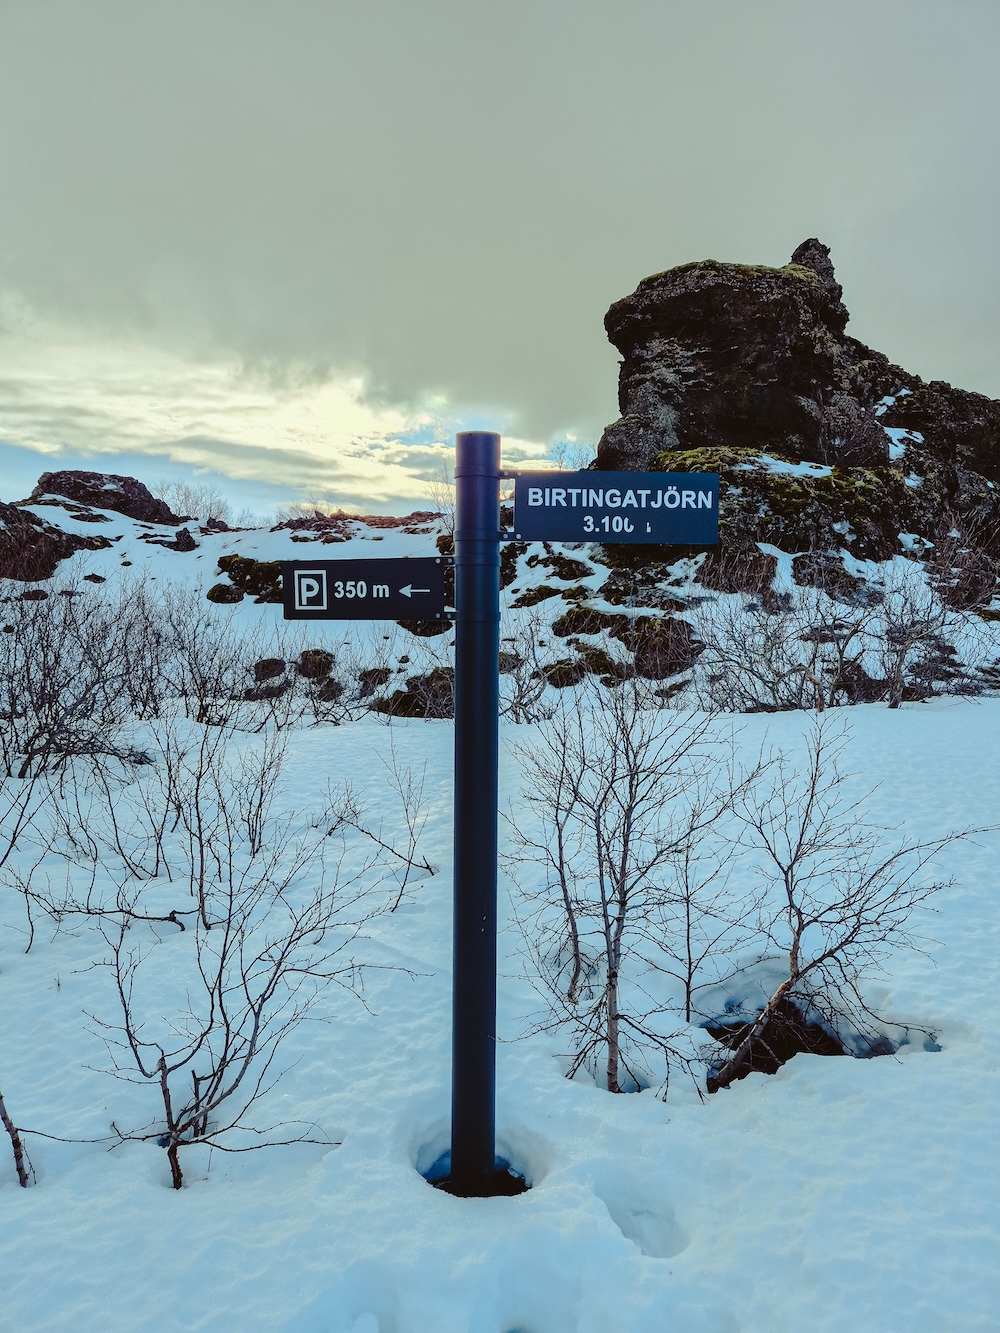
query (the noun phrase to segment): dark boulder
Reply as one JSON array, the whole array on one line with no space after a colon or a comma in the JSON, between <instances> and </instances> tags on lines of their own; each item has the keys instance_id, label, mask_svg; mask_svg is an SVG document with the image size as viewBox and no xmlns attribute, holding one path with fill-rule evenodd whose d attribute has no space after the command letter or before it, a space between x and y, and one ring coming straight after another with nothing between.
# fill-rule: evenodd
<instances>
[{"instance_id":1,"label":"dark boulder","mask_svg":"<svg viewBox=\"0 0 1000 1333\"><path fill-rule=\"evenodd\" d=\"M188 527L181 527L173 538L162 536L154 536L148 533L140 534L139 539L148 543L160 546L167 549L185 553L197 549L198 545Z\"/></svg>"},{"instance_id":2,"label":"dark boulder","mask_svg":"<svg viewBox=\"0 0 1000 1333\"><path fill-rule=\"evenodd\" d=\"M410 718L449 718L453 716L454 670L450 667L435 667L425 674L407 677L405 690L396 690L391 695L375 699L371 706L374 711L391 716Z\"/></svg>"},{"instance_id":3,"label":"dark boulder","mask_svg":"<svg viewBox=\"0 0 1000 1333\"><path fill-rule=\"evenodd\" d=\"M993 556L1000 555L1000 402L935 381L926 383L844 332L848 316L827 247L814 238L801 243L783 268L702 260L644 278L634 293L612 305L604 321L610 339L622 354L619 381L620 419L606 429L598 447L597 468L720 472L720 543L703 568L708 586L743 586L759 561L758 541L791 551L816 551L879 560L901 552L899 533L912 533L936 543L954 527L957 514L975 527ZM664 548L671 559L692 548Z\"/></svg>"},{"instance_id":4,"label":"dark boulder","mask_svg":"<svg viewBox=\"0 0 1000 1333\"><path fill-rule=\"evenodd\" d=\"M388 667L371 667L362 669L359 673L359 694L361 698L367 698L374 694L376 690L388 683L391 678L392 672Z\"/></svg>"},{"instance_id":5,"label":"dark boulder","mask_svg":"<svg viewBox=\"0 0 1000 1333\"><path fill-rule=\"evenodd\" d=\"M61 497L95 509L110 510L143 522L174 525L181 521L180 516L174 515L167 504L153 495L144 484L131 477L105 473L71 470L43 473L25 504L60 503L55 497Z\"/></svg>"},{"instance_id":6,"label":"dark boulder","mask_svg":"<svg viewBox=\"0 0 1000 1333\"><path fill-rule=\"evenodd\" d=\"M0 578L32 581L50 578L60 561L83 549L94 550L104 549L111 545L108 539L97 536L84 537L65 532L28 510L21 507L0 502Z\"/></svg>"},{"instance_id":7,"label":"dark boulder","mask_svg":"<svg viewBox=\"0 0 1000 1333\"><path fill-rule=\"evenodd\" d=\"M311 648L303 650L295 666L299 675L309 680L322 680L329 676L334 664L334 658L332 654L322 648Z\"/></svg>"},{"instance_id":8,"label":"dark boulder","mask_svg":"<svg viewBox=\"0 0 1000 1333\"><path fill-rule=\"evenodd\" d=\"M217 563L220 572L228 575L233 585L244 594L253 595L258 603L277 604L282 603L281 576L281 561L261 561L235 554L221 556Z\"/></svg>"},{"instance_id":9,"label":"dark boulder","mask_svg":"<svg viewBox=\"0 0 1000 1333\"><path fill-rule=\"evenodd\" d=\"M253 671L255 683L259 684L283 675L286 666L285 659L271 657L258 660L253 667Z\"/></svg>"},{"instance_id":10,"label":"dark boulder","mask_svg":"<svg viewBox=\"0 0 1000 1333\"><path fill-rule=\"evenodd\" d=\"M207 591L206 598L213 603L222 604L235 604L243 600L245 594L241 589L231 584L217 583Z\"/></svg>"},{"instance_id":11,"label":"dark boulder","mask_svg":"<svg viewBox=\"0 0 1000 1333\"><path fill-rule=\"evenodd\" d=\"M702 260L644 279L633 294L613 304L604 320L609 338L624 356L619 383L620 420L606 430L598 449L599 468L652 468L659 453L723 446L759 450L822 463L869 465L888 462L888 441L873 413L876 401L893 387L888 361L843 335L848 316L826 247L813 239L804 243L783 269Z\"/></svg>"}]
</instances>

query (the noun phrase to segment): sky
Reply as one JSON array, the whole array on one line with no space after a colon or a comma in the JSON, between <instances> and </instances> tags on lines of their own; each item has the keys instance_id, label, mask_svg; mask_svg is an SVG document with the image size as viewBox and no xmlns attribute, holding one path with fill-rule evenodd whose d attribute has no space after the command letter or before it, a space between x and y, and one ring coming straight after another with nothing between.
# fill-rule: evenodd
<instances>
[{"instance_id":1,"label":"sky","mask_svg":"<svg viewBox=\"0 0 1000 1333\"><path fill-rule=\"evenodd\" d=\"M617 414L617 353L603 333L604 311L650 273L702 258L781 265L807 236L827 243L852 316L848 331L914 373L1000 397L1000 251L995 240L1000 201L1000 7L992 0L615 0L170 0L0 0L0 499L21 498L44 468L79 467L158 478L209 480L256 510L308 495L393 513L423 507L461 428L500 430L508 462L546 459L565 440L585 456Z\"/></svg>"}]
</instances>

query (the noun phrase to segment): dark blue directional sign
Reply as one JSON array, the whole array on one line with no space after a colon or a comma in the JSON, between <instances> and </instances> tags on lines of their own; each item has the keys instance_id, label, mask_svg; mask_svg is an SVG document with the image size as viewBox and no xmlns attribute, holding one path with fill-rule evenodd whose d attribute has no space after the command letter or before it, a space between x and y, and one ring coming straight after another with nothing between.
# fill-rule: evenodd
<instances>
[{"instance_id":1,"label":"dark blue directional sign","mask_svg":"<svg viewBox=\"0 0 1000 1333\"><path fill-rule=\"evenodd\" d=\"M710 545L718 541L719 476L713 473L636 472L606 472L592 470L573 472L516 473L513 535L517 540L582 541Z\"/></svg>"},{"instance_id":2,"label":"dark blue directional sign","mask_svg":"<svg viewBox=\"0 0 1000 1333\"><path fill-rule=\"evenodd\" d=\"M281 562L284 614L285 620L443 619L445 604L444 574L449 561L444 557Z\"/></svg>"}]
</instances>

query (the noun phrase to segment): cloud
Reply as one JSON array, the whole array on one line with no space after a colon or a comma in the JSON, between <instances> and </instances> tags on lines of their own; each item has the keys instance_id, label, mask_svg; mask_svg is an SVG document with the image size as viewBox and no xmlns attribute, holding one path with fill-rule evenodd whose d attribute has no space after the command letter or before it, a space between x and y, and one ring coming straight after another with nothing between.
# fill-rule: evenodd
<instances>
[{"instance_id":1,"label":"cloud","mask_svg":"<svg viewBox=\"0 0 1000 1333\"><path fill-rule=\"evenodd\" d=\"M35 316L22 318L17 330L0 333L0 362L7 372L0 382L0 440L19 451L19 470L33 453L39 468L85 466L92 470L121 471L119 457L156 459L185 467L258 488L281 488L267 503L279 503L309 493L346 504L403 511L426 502L427 486L452 464L455 432L462 429L507 429L507 419L481 410L461 413L438 396L414 412L365 402L363 381L356 378L315 383L308 377L279 383L232 360L193 359L159 348L94 338ZM546 444L504 435L504 457L511 463L546 454Z\"/></svg>"},{"instance_id":2,"label":"cloud","mask_svg":"<svg viewBox=\"0 0 1000 1333\"><path fill-rule=\"evenodd\" d=\"M453 410L479 407L537 442L567 430L594 439L615 415L616 357L601 328L605 309L650 272L704 257L782 264L802 238L815 234L831 245L856 334L918 373L1000 395L1000 251L994 243L998 183L991 164L1000 93L994 74L1000 9L990 0L944 6L930 0L840 0L832 7L795 0L619 0L511 0L496 6L477 0L288 0L173 0L165 6L122 0L9 0L0 19L0 161L5 195L0 227L0 288L96 344L141 347L205 366L218 398L215 433L233 439L226 412L271 422L278 402L297 404L299 444L287 422L286 447L310 452L326 426L307 422L300 406L331 384L358 384L355 408L412 422L435 394ZM153 384L114 398L121 438L141 438ZM179 402L177 437L202 433L207 404L198 397L196 413ZM239 366L229 386L212 377L221 364ZM37 416L38 440L59 422ZM167 377L162 396L183 386Z\"/></svg>"}]
</instances>

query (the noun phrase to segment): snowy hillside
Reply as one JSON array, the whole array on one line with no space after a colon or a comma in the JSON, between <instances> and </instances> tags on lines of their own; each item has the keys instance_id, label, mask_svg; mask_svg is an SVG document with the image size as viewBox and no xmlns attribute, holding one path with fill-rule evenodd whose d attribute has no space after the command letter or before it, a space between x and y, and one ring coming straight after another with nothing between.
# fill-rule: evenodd
<instances>
[{"instance_id":1,"label":"snowy hillside","mask_svg":"<svg viewBox=\"0 0 1000 1333\"><path fill-rule=\"evenodd\" d=\"M798 1053L772 1075L754 1072L712 1095L704 1090L710 1062L725 1055L703 1024L762 1001L780 957L750 932L704 981L688 1023L675 981L640 960L663 958L646 943L631 959L630 997L647 996L695 1076L636 1049L637 1092L610 1094L592 1061L570 1078L574 1031L547 1021L532 928L547 866L525 846L550 841L532 770L566 700L583 709L644 661L664 668L638 678L646 701L675 704L659 715L699 725L709 649L685 668L581 615L575 635L552 633L559 614L651 617L650 603L631 604L592 549L521 552L506 591L505 650L530 661L505 673L502 723L498 1148L532 1187L518 1198L458 1199L432 1189L422 1176L447 1147L450 1086L451 721L370 712L354 690L363 670L382 697L448 664L450 633L421 636L389 623L282 626L280 606L246 597L229 605L205 600L227 554L255 559L433 554L439 531L350 525L348 542L293 544L289 532L195 533L193 551L151 544L139 523L113 513L99 526L35 505L64 529L111 537L108 548L74 554L52 581L0 584L13 623L43 600L21 602L21 591L75 589L74 608L144 593L164 617L228 627L253 650L231 670L253 691L249 661L301 662L303 649L324 649L344 668L345 695L304 676L283 696L236 699L230 721L202 721L172 693L166 666L159 694L122 723L118 757L72 759L29 793L31 771L2 785L6 831L22 812L24 830L0 842L0 1088L31 1163L29 1187L20 1189L8 1137L0 1135L0 1330L262 1330L314 1333L836 1333L936 1333L1000 1329L1000 1177L994 1147L1000 1101L1000 1038L994 1018L1000 957L996 832L944 844L927 873L942 886L910 920L922 950L898 949L860 985L892 1053L865 1059ZM996 824L1000 803L1000 699L940 697L828 710L846 725L842 767L889 847ZM190 1044L206 1011L205 980L223 951L222 902L245 904L251 992L277 940L295 937L297 989L275 1019L273 1062L213 1112L208 1140L181 1146L182 1188L172 1190L156 1051ZM713 715L706 740L720 774L782 752L802 772L815 711ZM759 850L711 840L728 826L722 817L698 842L728 873L729 892L753 896L761 882ZM680 568L662 578L662 596L683 619L699 597ZM180 812L199 773L216 784L203 806L213 837ZM601 650L608 661L568 682L542 670ZM208 1067L198 1053L173 1084L178 1102ZM259 1092L236 1127L225 1128L250 1082ZM670 689L676 679L696 681L685 697Z\"/></svg>"}]
</instances>

